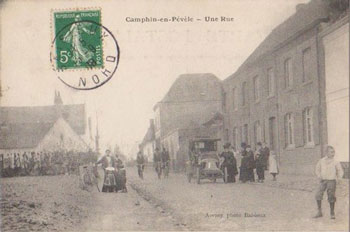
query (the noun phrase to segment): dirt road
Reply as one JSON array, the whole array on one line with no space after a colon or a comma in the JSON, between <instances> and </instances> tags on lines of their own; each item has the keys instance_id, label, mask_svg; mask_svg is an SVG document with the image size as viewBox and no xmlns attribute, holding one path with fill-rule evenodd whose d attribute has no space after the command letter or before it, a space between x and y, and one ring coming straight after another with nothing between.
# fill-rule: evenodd
<instances>
[{"instance_id":1,"label":"dirt road","mask_svg":"<svg viewBox=\"0 0 350 232\"><path fill-rule=\"evenodd\" d=\"M219 179L217 183L205 182L201 184L188 183L184 175L171 173L169 178L158 180L152 168L146 169L144 181L138 178L136 168L127 168L128 182L128 193L102 193L93 188L91 192L80 190L78 176L56 176L1 178L1 196L0 200L1 214L1 231L82 231L163 230L256 230L299 230L348 231L349 194L347 182L340 183L337 190L336 220L330 220L327 201L323 201L324 218L315 219L311 218L315 211L314 192L289 189L277 187L269 187L268 183L264 184L253 183L245 184L225 184ZM100 190L102 184L100 179Z\"/></svg>"},{"instance_id":2,"label":"dirt road","mask_svg":"<svg viewBox=\"0 0 350 232\"><path fill-rule=\"evenodd\" d=\"M174 217L169 212L165 210L150 199L145 200L128 184L128 193L99 193L95 191L93 192L95 203L95 207L91 211L89 216L84 221L81 226L77 226L76 230L87 231L109 231L132 230L185 230L186 228L176 221Z\"/></svg>"}]
</instances>

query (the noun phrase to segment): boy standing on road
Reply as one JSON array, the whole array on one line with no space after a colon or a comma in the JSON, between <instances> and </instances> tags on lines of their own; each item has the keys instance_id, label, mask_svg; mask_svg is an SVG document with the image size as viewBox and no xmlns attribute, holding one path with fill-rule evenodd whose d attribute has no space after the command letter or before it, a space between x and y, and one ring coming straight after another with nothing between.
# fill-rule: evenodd
<instances>
[{"instance_id":1,"label":"boy standing on road","mask_svg":"<svg viewBox=\"0 0 350 232\"><path fill-rule=\"evenodd\" d=\"M316 166L316 174L320 181L320 185L315 197L317 202L318 209L318 213L313 218L318 218L323 216L322 214L321 205L324 193L327 189L328 200L330 205L330 211L331 219L335 219L335 215L334 211L336 199L335 195L336 187L336 180L343 177L343 170L339 162L334 159L335 153L335 149L331 146L327 146L326 151L326 156L319 160Z\"/></svg>"}]
</instances>

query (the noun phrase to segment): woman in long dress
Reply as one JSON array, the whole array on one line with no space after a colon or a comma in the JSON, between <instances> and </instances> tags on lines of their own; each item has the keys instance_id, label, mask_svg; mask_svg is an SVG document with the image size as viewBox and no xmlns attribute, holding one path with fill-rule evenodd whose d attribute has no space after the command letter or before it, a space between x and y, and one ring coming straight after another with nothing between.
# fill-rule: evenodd
<instances>
[{"instance_id":1,"label":"woman in long dress","mask_svg":"<svg viewBox=\"0 0 350 232\"><path fill-rule=\"evenodd\" d=\"M276 181L276 176L279 172L278 164L277 159L276 153L274 151L270 151L269 160L269 172L273 177L273 181Z\"/></svg>"}]
</instances>

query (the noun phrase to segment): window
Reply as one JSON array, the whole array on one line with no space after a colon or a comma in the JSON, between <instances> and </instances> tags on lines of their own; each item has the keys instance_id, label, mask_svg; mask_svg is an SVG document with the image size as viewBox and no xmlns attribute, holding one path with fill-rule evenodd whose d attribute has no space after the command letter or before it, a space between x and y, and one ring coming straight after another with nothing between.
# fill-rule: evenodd
<instances>
[{"instance_id":1,"label":"window","mask_svg":"<svg viewBox=\"0 0 350 232\"><path fill-rule=\"evenodd\" d=\"M254 140L255 146L258 142L262 142L262 129L259 121L256 121L254 124Z\"/></svg>"},{"instance_id":2,"label":"window","mask_svg":"<svg viewBox=\"0 0 350 232\"><path fill-rule=\"evenodd\" d=\"M311 50L312 49L308 48L303 51L302 59L303 67L303 72L302 81L305 82L309 80L311 80L311 72L312 68L311 61Z\"/></svg>"},{"instance_id":3,"label":"window","mask_svg":"<svg viewBox=\"0 0 350 232\"><path fill-rule=\"evenodd\" d=\"M242 85L242 106L245 106L246 104L247 98L246 100L247 96L246 92L247 90L246 91L247 85L246 87L247 83L245 82L243 82Z\"/></svg>"},{"instance_id":4,"label":"window","mask_svg":"<svg viewBox=\"0 0 350 232\"><path fill-rule=\"evenodd\" d=\"M254 98L255 102L258 102L259 100L259 96L260 98L259 93L260 95L259 90L259 80L258 76L255 76L253 80L253 84Z\"/></svg>"},{"instance_id":5,"label":"window","mask_svg":"<svg viewBox=\"0 0 350 232\"><path fill-rule=\"evenodd\" d=\"M233 110L236 110L237 109L237 105L236 98L237 100L236 92L236 88L233 88L232 91L232 104Z\"/></svg>"},{"instance_id":6,"label":"window","mask_svg":"<svg viewBox=\"0 0 350 232\"><path fill-rule=\"evenodd\" d=\"M285 60L284 65L284 70L285 84L285 88L291 88L293 84L293 77L292 62L291 58L289 58Z\"/></svg>"},{"instance_id":7,"label":"window","mask_svg":"<svg viewBox=\"0 0 350 232\"><path fill-rule=\"evenodd\" d=\"M294 130L294 122L293 115L290 113L289 113L285 115L285 137L286 147L290 147L294 146L294 134L293 136Z\"/></svg>"},{"instance_id":8,"label":"window","mask_svg":"<svg viewBox=\"0 0 350 232\"><path fill-rule=\"evenodd\" d=\"M273 69L271 68L270 67L267 71L267 86L268 94L269 98L270 96L274 96L275 92L275 83Z\"/></svg>"},{"instance_id":9,"label":"window","mask_svg":"<svg viewBox=\"0 0 350 232\"><path fill-rule=\"evenodd\" d=\"M233 129L233 148L234 146L237 150L238 146L238 129L239 128L235 127Z\"/></svg>"},{"instance_id":10,"label":"window","mask_svg":"<svg viewBox=\"0 0 350 232\"><path fill-rule=\"evenodd\" d=\"M304 138L304 144L307 145L314 145L313 132L313 122L312 117L313 119L313 113L311 108L306 108L303 112L303 120Z\"/></svg>"},{"instance_id":11,"label":"window","mask_svg":"<svg viewBox=\"0 0 350 232\"><path fill-rule=\"evenodd\" d=\"M247 145L248 143L248 124L244 124L242 132L242 142L246 143Z\"/></svg>"}]
</instances>

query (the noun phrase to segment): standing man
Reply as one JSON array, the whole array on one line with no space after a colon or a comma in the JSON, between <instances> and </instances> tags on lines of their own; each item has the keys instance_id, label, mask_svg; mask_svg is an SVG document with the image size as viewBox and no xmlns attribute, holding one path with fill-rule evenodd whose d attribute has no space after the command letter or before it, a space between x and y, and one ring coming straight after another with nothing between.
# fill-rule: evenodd
<instances>
[{"instance_id":1,"label":"standing man","mask_svg":"<svg viewBox=\"0 0 350 232\"><path fill-rule=\"evenodd\" d=\"M249 178L248 177L248 168L249 158L247 154L246 145L247 144L243 143L241 145L241 157L242 155L240 170L239 180L243 182L241 183L245 183Z\"/></svg>"},{"instance_id":2,"label":"standing man","mask_svg":"<svg viewBox=\"0 0 350 232\"><path fill-rule=\"evenodd\" d=\"M100 158L96 163L97 164L102 164L102 168L105 169L108 167L115 167L116 169L116 161L115 157L111 156L111 152L108 148L107 150L106 148L105 155Z\"/></svg>"},{"instance_id":3,"label":"standing man","mask_svg":"<svg viewBox=\"0 0 350 232\"><path fill-rule=\"evenodd\" d=\"M223 172L225 173L225 167L227 171L227 178L226 180L224 175L224 181L228 183L232 183L236 182L235 177L238 174L236 160L233 153L229 150L231 146L231 144L230 143L226 143L224 146L224 151L219 156L224 158L222 165Z\"/></svg>"},{"instance_id":4,"label":"standing man","mask_svg":"<svg viewBox=\"0 0 350 232\"><path fill-rule=\"evenodd\" d=\"M159 167L158 167L158 163L161 162L161 155L159 151L159 150L158 146L155 150L154 154L153 155L153 159L155 171L158 173L158 168L161 168Z\"/></svg>"},{"instance_id":5,"label":"standing man","mask_svg":"<svg viewBox=\"0 0 350 232\"><path fill-rule=\"evenodd\" d=\"M118 154L115 154L116 160L115 164L117 169L116 171L116 175L117 185L121 185L122 192L126 193L127 192L126 181L127 183L126 175L126 171L122 160L120 159Z\"/></svg>"},{"instance_id":6,"label":"standing man","mask_svg":"<svg viewBox=\"0 0 350 232\"><path fill-rule=\"evenodd\" d=\"M326 156L319 160L316 166L316 174L320 181L320 185L315 197L317 202L318 209L318 213L313 218L318 218L323 216L321 206L324 192L327 190L328 200L330 207L330 213L331 219L335 219L335 213L334 211L336 199L335 193L336 189L336 180L343 178L343 170L339 162L334 159L335 153L335 149L331 146L327 146L326 151Z\"/></svg>"},{"instance_id":7,"label":"standing man","mask_svg":"<svg viewBox=\"0 0 350 232\"><path fill-rule=\"evenodd\" d=\"M265 170L269 169L268 168L269 158L270 153L270 149L267 147L266 142L263 142L262 144L261 153L265 160Z\"/></svg>"},{"instance_id":8,"label":"standing man","mask_svg":"<svg viewBox=\"0 0 350 232\"><path fill-rule=\"evenodd\" d=\"M141 179L143 179L143 173L145 160L143 155L141 151L140 150L137 154L136 163L137 161L138 174Z\"/></svg>"},{"instance_id":9,"label":"standing man","mask_svg":"<svg viewBox=\"0 0 350 232\"><path fill-rule=\"evenodd\" d=\"M257 144L257 150L255 156L256 166L256 170L258 178L258 182L261 183L263 183L264 179L264 174L266 166L265 154L264 156L263 151L262 145L259 141Z\"/></svg>"},{"instance_id":10,"label":"standing man","mask_svg":"<svg viewBox=\"0 0 350 232\"><path fill-rule=\"evenodd\" d=\"M251 149L251 146L249 145L247 145L246 149L248 162L247 163L247 175L248 179L250 182L254 182L255 180L254 170L256 166L255 164L254 153Z\"/></svg>"},{"instance_id":11,"label":"standing man","mask_svg":"<svg viewBox=\"0 0 350 232\"><path fill-rule=\"evenodd\" d=\"M169 153L164 146L161 154L162 168L164 169L164 173L166 177L167 176L169 172L170 164L170 158Z\"/></svg>"}]
</instances>

